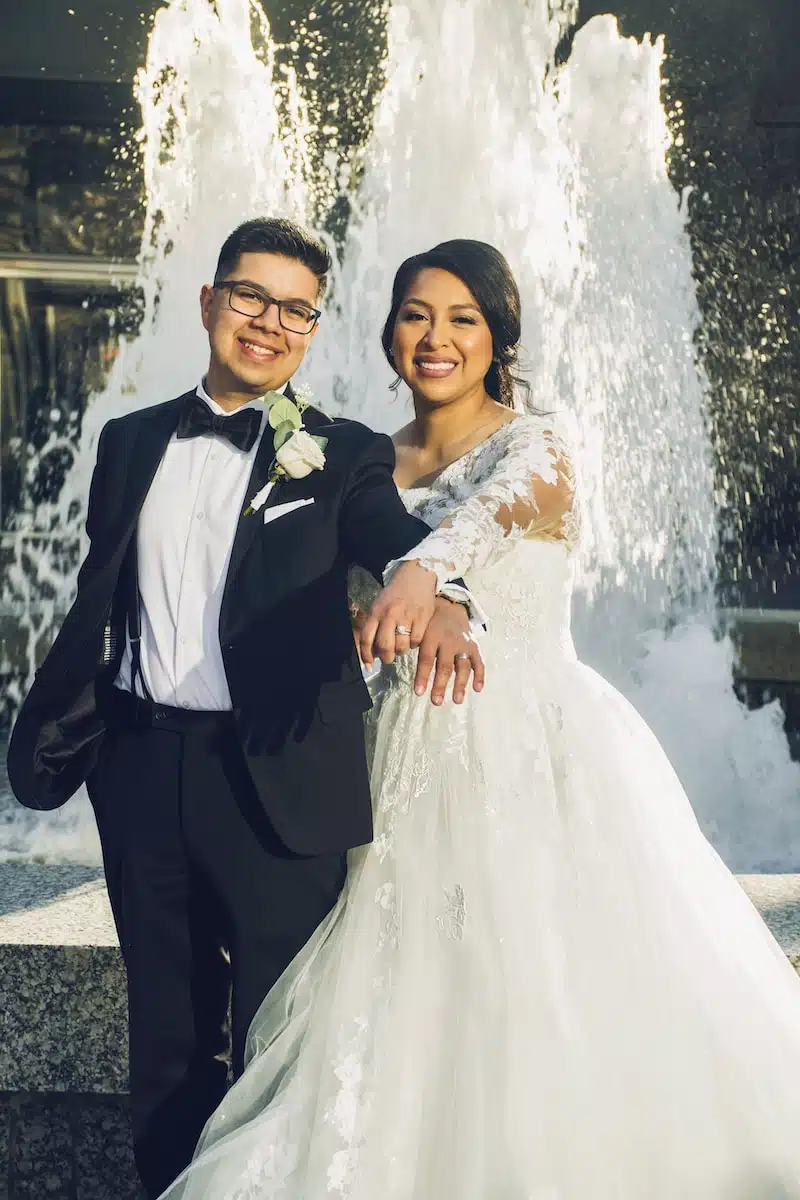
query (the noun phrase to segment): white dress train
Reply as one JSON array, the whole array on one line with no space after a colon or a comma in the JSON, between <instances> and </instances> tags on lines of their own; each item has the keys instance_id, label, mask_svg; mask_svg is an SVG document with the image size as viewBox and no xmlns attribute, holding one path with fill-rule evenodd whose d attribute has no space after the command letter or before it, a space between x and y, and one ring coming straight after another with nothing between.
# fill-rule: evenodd
<instances>
[{"instance_id":1,"label":"white dress train","mask_svg":"<svg viewBox=\"0 0 800 1200\"><path fill-rule=\"evenodd\" d=\"M208 1124L192 1166L167 1194L171 1200L671 1200L784 1200L800 1198L800 981L738 884L699 830L692 809L659 744L631 706L597 674L577 661L568 629L576 526L569 468L542 418L517 418L448 468L431 487L405 492L407 506L439 530L423 545L424 560L443 576L465 575L488 615L486 690L438 710L413 694L411 658L386 671L369 725L376 827L374 844L351 852L348 882L339 903L267 997L250 1030L248 1068Z\"/></svg>"}]
</instances>

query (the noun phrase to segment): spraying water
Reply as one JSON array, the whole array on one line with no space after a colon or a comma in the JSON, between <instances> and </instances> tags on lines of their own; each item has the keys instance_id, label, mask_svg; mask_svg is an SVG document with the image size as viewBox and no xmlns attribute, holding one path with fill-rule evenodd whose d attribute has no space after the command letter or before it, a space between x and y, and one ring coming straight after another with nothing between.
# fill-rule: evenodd
<instances>
[{"instance_id":1,"label":"spraying water","mask_svg":"<svg viewBox=\"0 0 800 1200\"><path fill-rule=\"evenodd\" d=\"M320 404L390 431L408 420L407 401L393 398L378 336L394 272L401 259L446 238L466 236L494 242L509 257L523 296L525 359L537 406L562 414L572 428L587 533L574 621L580 653L633 699L665 744L709 836L735 870L800 866L798 782L774 706L749 714L732 694L730 643L715 634L713 604L716 521L704 382L692 341L699 322L683 210L667 175L668 124L660 100L661 43L620 38L613 17L595 18L576 35L566 66L555 68L557 46L577 14L574 2L493 4L488 0L396 0L389 11L385 78L370 138L357 163L341 154L314 155L324 116L309 113L290 68L278 64L262 9L248 0L173 0L158 14L139 84L148 207L140 280L146 303L141 335L119 359L106 394L96 399L85 420L79 455L59 503L60 519L68 529L85 501L98 431L110 416L178 394L194 381L206 354L195 301L223 238L239 221L257 213L286 214L308 224L322 219L358 166L358 188L346 187L350 214L324 323L304 374ZM84 801L75 801L63 815L13 824L6 852L85 859L96 855L96 840Z\"/></svg>"}]
</instances>

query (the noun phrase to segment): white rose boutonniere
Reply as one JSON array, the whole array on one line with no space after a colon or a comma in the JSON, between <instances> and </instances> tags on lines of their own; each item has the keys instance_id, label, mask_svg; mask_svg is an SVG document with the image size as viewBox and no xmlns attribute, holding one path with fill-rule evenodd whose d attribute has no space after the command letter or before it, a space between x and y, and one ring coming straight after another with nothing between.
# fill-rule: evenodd
<instances>
[{"instance_id":1,"label":"white rose boutonniere","mask_svg":"<svg viewBox=\"0 0 800 1200\"><path fill-rule=\"evenodd\" d=\"M270 404L268 419L271 427L274 431L273 440L275 455L269 471L268 484L255 495L246 510L246 514L258 511L264 504L275 484L282 478L303 479L313 471L324 469L326 462L325 450L328 439L308 432L303 426L303 412L309 405L310 393L305 389L295 400L278 393L266 393L265 402Z\"/></svg>"},{"instance_id":2,"label":"white rose boutonniere","mask_svg":"<svg viewBox=\"0 0 800 1200\"><path fill-rule=\"evenodd\" d=\"M288 476L295 479L304 478L314 470L322 470L326 462L325 454L317 439L302 428L291 434L276 451L275 459L277 466Z\"/></svg>"}]
</instances>

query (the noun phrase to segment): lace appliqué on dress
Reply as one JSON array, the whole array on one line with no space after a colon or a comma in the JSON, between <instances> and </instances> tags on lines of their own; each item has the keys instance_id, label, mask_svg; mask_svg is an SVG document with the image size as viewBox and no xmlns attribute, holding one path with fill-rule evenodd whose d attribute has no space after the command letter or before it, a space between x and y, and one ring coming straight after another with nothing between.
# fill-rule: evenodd
<instances>
[{"instance_id":1,"label":"lace appliqu\u00e9 on dress","mask_svg":"<svg viewBox=\"0 0 800 1200\"><path fill-rule=\"evenodd\" d=\"M399 945L399 917L396 890L394 883L387 881L376 890L375 900L382 911L381 929L378 939L378 948L382 949L387 944L395 950Z\"/></svg>"},{"instance_id":2,"label":"lace appliqu\u00e9 on dress","mask_svg":"<svg viewBox=\"0 0 800 1200\"><path fill-rule=\"evenodd\" d=\"M445 899L445 913L437 918L437 926L449 938L454 941L462 941L466 917L466 906L464 888L458 883L453 889L443 888Z\"/></svg>"},{"instance_id":3,"label":"lace appliqu\u00e9 on dress","mask_svg":"<svg viewBox=\"0 0 800 1200\"><path fill-rule=\"evenodd\" d=\"M440 474L417 512L435 529L417 548L387 568L387 579L400 562L413 560L437 574L440 581L452 580L501 560L521 538L536 538L562 542L572 549L578 544L579 530L574 471L563 439L552 430L550 421L540 417L524 416L514 419Z\"/></svg>"},{"instance_id":4,"label":"lace appliqu\u00e9 on dress","mask_svg":"<svg viewBox=\"0 0 800 1200\"><path fill-rule=\"evenodd\" d=\"M358 1133L369 1106L369 1098L365 1091L365 1065L370 1029L368 1017L361 1015L354 1020L354 1032L344 1043L338 1056L331 1066L339 1085L331 1102L325 1110L325 1121L334 1128L344 1144L331 1158L327 1173L328 1191L345 1197L348 1193L358 1164L359 1150Z\"/></svg>"}]
</instances>

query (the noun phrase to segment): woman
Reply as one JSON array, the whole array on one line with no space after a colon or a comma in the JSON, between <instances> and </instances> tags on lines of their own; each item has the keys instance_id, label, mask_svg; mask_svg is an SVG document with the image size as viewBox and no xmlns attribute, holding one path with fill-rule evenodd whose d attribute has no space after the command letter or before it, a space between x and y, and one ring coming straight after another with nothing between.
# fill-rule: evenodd
<instances>
[{"instance_id":1,"label":"woman","mask_svg":"<svg viewBox=\"0 0 800 1200\"><path fill-rule=\"evenodd\" d=\"M340 903L269 995L251 1030L249 1067L208 1126L195 1162L169 1196L312 1200L330 1195L362 1200L745 1200L800 1196L800 982L742 891L702 835L676 777L651 733L625 700L576 658L568 629L577 526L572 468L548 418L515 411L513 369L520 329L518 292L502 255L483 244L456 240L402 265L383 337L387 356L413 393L415 417L397 436L397 480L408 508L449 535L425 540L420 563L445 578L464 574L486 610L488 686L461 706L432 707L414 696L412 655L385 669L371 724L376 841L352 854L348 885ZM354 599L367 607L375 586L358 580Z\"/></svg>"}]
</instances>

